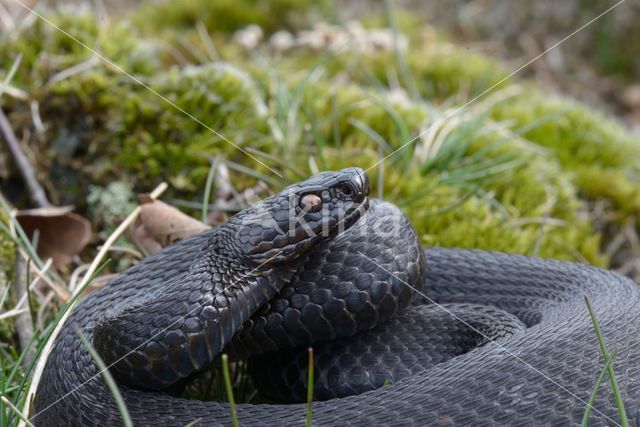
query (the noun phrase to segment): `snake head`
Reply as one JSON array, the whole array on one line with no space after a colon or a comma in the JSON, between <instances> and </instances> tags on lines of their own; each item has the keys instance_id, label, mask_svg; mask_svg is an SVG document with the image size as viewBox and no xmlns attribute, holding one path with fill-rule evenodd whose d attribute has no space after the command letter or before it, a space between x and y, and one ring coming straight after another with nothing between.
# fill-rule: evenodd
<instances>
[{"instance_id":1,"label":"snake head","mask_svg":"<svg viewBox=\"0 0 640 427\"><path fill-rule=\"evenodd\" d=\"M338 171L329 171L317 173L305 181L290 186L273 196L260 201L234 216L228 223L234 230L234 245L243 258L254 267L261 266L275 267L299 259L311 247L321 241L332 238L353 225L364 213L368 207L369 180L365 172L358 168L348 168Z\"/></svg>"}]
</instances>

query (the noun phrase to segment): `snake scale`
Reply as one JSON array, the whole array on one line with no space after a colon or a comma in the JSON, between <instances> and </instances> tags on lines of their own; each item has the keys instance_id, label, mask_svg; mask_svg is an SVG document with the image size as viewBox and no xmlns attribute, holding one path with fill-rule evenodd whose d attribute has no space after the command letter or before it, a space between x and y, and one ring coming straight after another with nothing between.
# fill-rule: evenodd
<instances>
[{"instance_id":1,"label":"snake scale","mask_svg":"<svg viewBox=\"0 0 640 427\"><path fill-rule=\"evenodd\" d=\"M77 334L83 331L115 377L134 425L212 425L232 423L228 403L180 399L162 391L213 365L221 352L249 360L254 382L274 404L236 404L240 425L303 425L305 414L304 400L307 345L315 348L313 423L319 425L566 425L579 423L604 362L583 297L588 297L599 320L609 350L616 350L613 366L630 423L640 426L640 292L632 281L613 273L585 265L493 252L436 248L423 250L407 218L393 205L368 197L369 181L362 169L350 168L335 172L321 172L241 211L225 224L172 245L131 268L81 302L59 333L48 359L35 398L31 421L38 425L122 425L120 413L93 360ZM621 422L611 389L605 381L597 394L589 420L592 425L615 425Z\"/></svg>"}]
</instances>

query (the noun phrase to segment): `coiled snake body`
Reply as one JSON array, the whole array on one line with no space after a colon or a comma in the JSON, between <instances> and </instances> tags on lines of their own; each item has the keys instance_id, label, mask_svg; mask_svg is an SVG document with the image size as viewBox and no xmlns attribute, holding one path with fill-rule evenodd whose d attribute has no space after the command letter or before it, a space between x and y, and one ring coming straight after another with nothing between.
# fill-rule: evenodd
<instances>
[{"instance_id":1,"label":"coiled snake body","mask_svg":"<svg viewBox=\"0 0 640 427\"><path fill-rule=\"evenodd\" d=\"M421 249L415 232L397 207L368 198L368 179L361 169L351 168L336 172L324 172L244 210L222 226L177 243L148 258L86 298L73 313L57 338L37 391L32 421L38 425L119 425L122 421L115 402L78 334L80 329L90 340L118 382L128 410L135 425L231 424L228 404L179 399L161 391L208 367L223 350L236 358L251 356L255 384L275 400L300 401L305 391L306 346L314 345L316 371L313 422L317 425L413 424L418 425L563 425L579 423L596 380L604 364L583 297L587 296L599 318L608 348L616 351L613 365L630 422L640 426L640 294L636 285L626 278L589 266L499 253L451 249ZM302 425L306 413L304 404L237 404L241 425ZM589 421L595 425L614 425L620 421L611 390L605 383L598 392Z\"/></svg>"}]
</instances>

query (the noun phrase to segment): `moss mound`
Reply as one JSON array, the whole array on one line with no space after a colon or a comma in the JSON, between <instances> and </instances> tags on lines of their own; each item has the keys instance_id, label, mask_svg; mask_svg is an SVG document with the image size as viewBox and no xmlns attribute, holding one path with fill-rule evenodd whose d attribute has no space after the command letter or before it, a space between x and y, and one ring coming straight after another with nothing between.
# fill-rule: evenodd
<instances>
[{"instance_id":1,"label":"moss mound","mask_svg":"<svg viewBox=\"0 0 640 427\"><path fill-rule=\"evenodd\" d=\"M233 44L229 32L254 22L269 32L293 27L287 14L272 13L287 8L305 16L311 6L302 0L264 0L253 9L244 1L216 3L210 10L195 0L180 8L168 2L154 10L143 9L136 14L135 23L144 17L145 40L126 22L104 25L87 10L71 15L49 11L42 12L70 33L99 50L138 80L134 81L100 63L59 76L71 67L89 60L93 54L38 20L16 34L0 38L0 55L7 64L20 52L24 57L14 84L40 103L47 136L33 143L54 160L50 162L72 169L79 183L76 198L84 200L89 183L105 186L110 180L129 181L141 190L164 178L172 182L176 196L199 200L212 157L223 156L235 168L234 179L240 189L261 179L277 189L318 169L334 169L354 165L369 169L373 182L383 186L374 190L405 209L425 244L490 249L608 265L608 257L603 254L601 228L589 214L587 205L594 199L609 199L612 221L634 219L640 210L638 166L640 145L618 123L575 102L547 95L538 87L509 79L503 65L443 42L410 37L410 53L387 51L364 53L347 48L338 52L295 50L282 54L266 43L252 56ZM182 31L192 50L204 48L194 37L196 21L205 24L220 59L189 65L167 57L167 50L183 51L185 43L167 46L166 31ZM30 128L29 103L12 99L7 102L12 122L20 129ZM493 91L466 105L490 86ZM281 171L283 180L268 169Z\"/></svg>"}]
</instances>

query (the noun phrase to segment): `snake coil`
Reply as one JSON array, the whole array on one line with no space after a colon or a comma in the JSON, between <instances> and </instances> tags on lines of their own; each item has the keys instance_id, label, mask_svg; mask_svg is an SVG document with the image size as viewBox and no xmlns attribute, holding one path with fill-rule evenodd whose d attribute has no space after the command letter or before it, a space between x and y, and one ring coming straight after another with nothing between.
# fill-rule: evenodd
<instances>
[{"instance_id":1,"label":"snake coil","mask_svg":"<svg viewBox=\"0 0 640 427\"><path fill-rule=\"evenodd\" d=\"M82 331L111 369L135 425L231 424L228 404L179 399L162 391L209 367L223 350L236 358L249 358L255 384L278 404L237 404L241 425L301 425L305 416L305 392L306 346L314 345L316 373L313 418L316 425L454 425L569 425L580 421L603 362L583 297L588 296L599 318L608 347L617 351L613 364L628 417L640 427L640 294L634 282L613 273L584 265L500 253L451 249L423 249L407 218L393 205L368 198L369 181L362 169L350 168L336 172L322 172L236 214L224 225L179 242L141 262L86 298L74 311L56 339L37 391L32 421L38 425L121 425L118 407L77 332ZM595 425L614 425L620 422L612 392L604 386L597 393L589 421Z\"/></svg>"}]
</instances>

